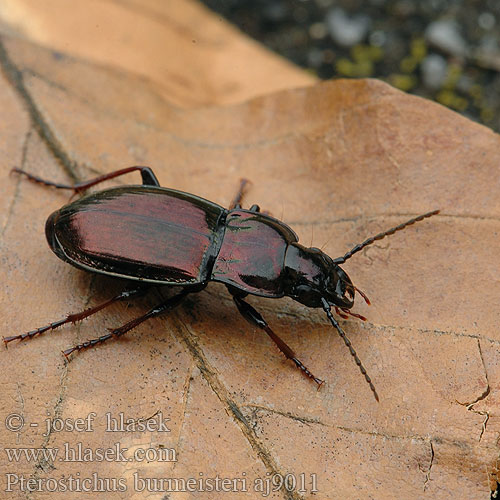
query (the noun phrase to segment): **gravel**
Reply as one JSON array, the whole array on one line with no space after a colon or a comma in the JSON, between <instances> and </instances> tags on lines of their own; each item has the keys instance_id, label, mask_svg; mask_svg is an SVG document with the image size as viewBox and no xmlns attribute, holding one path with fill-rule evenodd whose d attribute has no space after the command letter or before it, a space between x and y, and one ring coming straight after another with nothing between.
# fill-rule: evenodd
<instances>
[{"instance_id":1,"label":"gravel","mask_svg":"<svg viewBox=\"0 0 500 500\"><path fill-rule=\"evenodd\" d=\"M205 4L238 26L243 31L276 52L324 79L374 77L382 79L402 90L432 99L500 132L500 1L496 0L351 0L204 0Z\"/></svg>"}]
</instances>

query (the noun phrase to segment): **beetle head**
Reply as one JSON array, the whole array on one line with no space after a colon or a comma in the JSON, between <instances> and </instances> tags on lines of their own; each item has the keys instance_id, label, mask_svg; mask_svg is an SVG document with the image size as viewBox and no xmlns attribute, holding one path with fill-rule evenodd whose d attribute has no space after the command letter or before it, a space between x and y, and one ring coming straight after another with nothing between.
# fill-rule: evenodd
<instances>
[{"instance_id":1,"label":"beetle head","mask_svg":"<svg viewBox=\"0 0 500 500\"><path fill-rule=\"evenodd\" d=\"M307 248L297 243L291 243L288 247L285 259L286 278L285 291L286 295L309 307L323 307L322 299L327 300L329 305L349 309L353 306L355 289L349 277L327 254L316 248Z\"/></svg>"}]
</instances>

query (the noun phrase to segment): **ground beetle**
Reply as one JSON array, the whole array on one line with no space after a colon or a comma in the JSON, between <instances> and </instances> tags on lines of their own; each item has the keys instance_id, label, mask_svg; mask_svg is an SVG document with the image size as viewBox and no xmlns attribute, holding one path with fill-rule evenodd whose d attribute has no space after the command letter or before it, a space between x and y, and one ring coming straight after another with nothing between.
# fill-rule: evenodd
<instances>
[{"instance_id":1,"label":"ground beetle","mask_svg":"<svg viewBox=\"0 0 500 500\"><path fill-rule=\"evenodd\" d=\"M372 382L346 335L331 312L332 306L343 319L350 315L365 320L362 316L351 312L356 291L369 303L367 296L354 286L346 273L339 265L370 244L425 218L437 214L438 210L423 214L358 244L342 257L333 259L317 248L307 248L298 243L298 238L294 231L281 221L261 212L257 204L245 211L240 205L246 181L242 181L239 191L229 209L194 195L160 186L150 167L134 166L112 172L72 186L47 181L16 168L12 170L39 183L80 193L104 181L135 171L141 171L143 184L112 188L82 197L50 215L45 226L48 243L58 257L81 269L135 281L137 285L99 305L24 334L4 338L5 345L14 340L24 340L65 324L81 320L117 301L141 295L152 285L167 285L182 288L179 293L165 300L145 314L98 338L86 341L63 352L65 356L122 335L146 320L173 308L189 294L200 291L211 281L225 283L243 317L267 333L286 357L292 360L301 371L320 386L324 382L313 375L286 343L274 333L263 318L244 298L249 294L270 298L289 297L311 308L322 308L346 344L378 401L378 395Z\"/></svg>"}]
</instances>

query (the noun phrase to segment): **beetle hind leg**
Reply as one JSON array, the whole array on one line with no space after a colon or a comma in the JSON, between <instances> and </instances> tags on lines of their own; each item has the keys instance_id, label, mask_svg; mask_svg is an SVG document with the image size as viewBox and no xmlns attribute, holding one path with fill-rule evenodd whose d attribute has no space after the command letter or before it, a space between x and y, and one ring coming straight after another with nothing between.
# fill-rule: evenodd
<instances>
[{"instance_id":1,"label":"beetle hind leg","mask_svg":"<svg viewBox=\"0 0 500 500\"><path fill-rule=\"evenodd\" d=\"M176 295L167 299L143 315L134 319L115 329L108 329L111 333L89 340L63 351L64 356L68 359L69 355L76 351L80 351L100 344L112 338L118 338L148 319L155 317L177 306L189 293L193 293L193 290L184 290Z\"/></svg>"},{"instance_id":2,"label":"beetle hind leg","mask_svg":"<svg viewBox=\"0 0 500 500\"><path fill-rule=\"evenodd\" d=\"M20 341L32 338L50 330L53 330L67 323L75 323L95 314L101 310L118 301L136 297L144 294L147 292L147 288L142 287L140 288L126 290L114 297L98 305L80 312L71 314L62 319L22 334L3 338L5 345L15 340L19 340Z\"/></svg>"},{"instance_id":3,"label":"beetle hind leg","mask_svg":"<svg viewBox=\"0 0 500 500\"><path fill-rule=\"evenodd\" d=\"M246 302L232 290L228 288L232 295L238 309L242 316L253 325L258 327L266 332L286 358L292 360L305 376L306 376L318 384L318 390L321 386L325 382L312 374L312 373L298 358L295 352L276 334L272 330L259 312Z\"/></svg>"},{"instance_id":4,"label":"beetle hind leg","mask_svg":"<svg viewBox=\"0 0 500 500\"><path fill-rule=\"evenodd\" d=\"M118 170L84 181L72 185L66 184L62 184L47 180L37 176L18 168L14 168L10 171L26 176L31 181L59 189L73 190L75 194L83 192L92 187L102 182L136 171L140 171L143 183L143 185L160 186L159 182L151 168L143 166L133 166Z\"/></svg>"}]
</instances>

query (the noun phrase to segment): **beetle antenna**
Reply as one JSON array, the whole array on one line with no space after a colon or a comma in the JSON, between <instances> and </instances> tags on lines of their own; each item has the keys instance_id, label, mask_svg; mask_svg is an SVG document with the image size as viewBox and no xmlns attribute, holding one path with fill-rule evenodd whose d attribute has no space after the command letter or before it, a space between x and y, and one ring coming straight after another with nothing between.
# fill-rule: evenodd
<instances>
[{"instance_id":1,"label":"beetle antenna","mask_svg":"<svg viewBox=\"0 0 500 500\"><path fill-rule=\"evenodd\" d=\"M331 312L331 307L327 300L322 297L323 308L326 313L328 318L332 324L337 330L340 336L343 340L346 346L349 348L350 352L369 386L372 391L377 402L379 402L379 398L376 390L367 372L352 345L350 341L336 320Z\"/></svg>"},{"instance_id":2,"label":"beetle antenna","mask_svg":"<svg viewBox=\"0 0 500 500\"><path fill-rule=\"evenodd\" d=\"M353 248L342 257L337 258L332 261L337 264L342 264L356 253L362 250L362 249L378 240L380 240L389 235L391 235L400 230L404 229L406 227L431 216L438 214L441 210L435 210L411 219L407 221L384 232L378 234L353 247Z\"/></svg>"}]
</instances>

